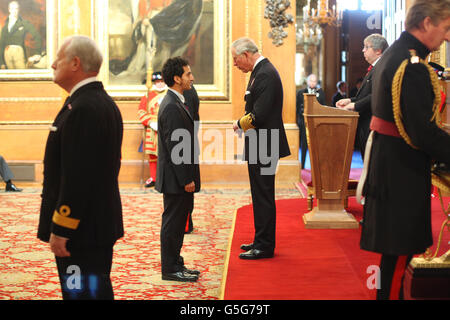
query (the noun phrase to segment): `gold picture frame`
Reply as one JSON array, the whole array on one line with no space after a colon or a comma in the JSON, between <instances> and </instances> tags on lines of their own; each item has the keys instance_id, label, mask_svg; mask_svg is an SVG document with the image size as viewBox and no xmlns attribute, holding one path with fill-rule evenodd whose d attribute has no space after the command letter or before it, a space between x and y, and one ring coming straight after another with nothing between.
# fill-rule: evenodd
<instances>
[{"instance_id":1,"label":"gold picture frame","mask_svg":"<svg viewBox=\"0 0 450 320\"><path fill-rule=\"evenodd\" d=\"M449 42L445 41L444 42L441 46L442 50L441 61L441 65L444 66L445 66L445 70L446 72L450 72L450 46Z\"/></svg>"},{"instance_id":2,"label":"gold picture frame","mask_svg":"<svg viewBox=\"0 0 450 320\"><path fill-rule=\"evenodd\" d=\"M23 1L1 0L0 3L1 8L0 13L0 54L2 55L0 59L0 81L47 81L53 79L53 73L51 66L55 56L56 50L58 15L58 2L55 0L33 0ZM11 24L10 29L5 24L9 20L10 10L15 10L12 8L17 8L19 17L15 24ZM22 45L18 40L24 39ZM19 5L11 5L12 1ZM8 35L4 35L7 31Z\"/></svg>"},{"instance_id":3,"label":"gold picture frame","mask_svg":"<svg viewBox=\"0 0 450 320\"><path fill-rule=\"evenodd\" d=\"M104 55L104 62L99 77L104 84L109 94L117 100L139 100L147 90L143 82L149 69L153 71L161 67L166 58L179 55L185 57L189 62L195 78L194 84L199 96L203 100L230 102L230 68L229 61L230 15L230 1L200 0L166 0L154 1L155 6L142 14L142 7L136 8L139 1L105 0L95 2L95 19L94 36ZM158 31L165 29L158 27L158 20L164 26L170 25L171 19L166 18L173 14L176 7L175 3L185 7L192 5L192 9L187 13L192 14L191 25L185 15L181 15L177 18L186 19L188 27L176 28L177 32L184 33L181 43L177 48L168 49L169 44ZM143 41L138 40L138 33L141 38L146 37ZM145 49L141 50L145 41ZM158 3L163 6L155 7ZM169 33L171 37L175 32Z\"/></svg>"}]
</instances>

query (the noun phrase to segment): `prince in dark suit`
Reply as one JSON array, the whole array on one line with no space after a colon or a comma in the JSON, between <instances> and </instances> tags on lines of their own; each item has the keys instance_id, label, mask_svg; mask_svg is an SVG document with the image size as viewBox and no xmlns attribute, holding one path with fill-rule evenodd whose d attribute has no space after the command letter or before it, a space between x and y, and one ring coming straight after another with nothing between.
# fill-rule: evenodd
<instances>
[{"instance_id":1,"label":"prince in dark suit","mask_svg":"<svg viewBox=\"0 0 450 320\"><path fill-rule=\"evenodd\" d=\"M359 116L356 137L356 144L359 148L362 156L364 159L365 148L370 131L370 122L372 117L371 104L372 80L372 69L380 58L385 50L388 48L388 43L382 35L378 34L372 34L367 37L364 40L363 54L365 59L370 65L367 73L363 80L362 84L355 97L340 100L336 102L336 107L344 109L358 112Z\"/></svg>"},{"instance_id":2,"label":"prince in dark suit","mask_svg":"<svg viewBox=\"0 0 450 320\"><path fill-rule=\"evenodd\" d=\"M240 259L256 259L273 257L275 246L276 209L275 202L275 171L280 158L288 156L290 152L282 119L283 91L281 80L277 71L270 61L262 56L253 40L246 38L240 38L232 43L232 54L234 65L244 73L251 72L250 78L245 96L245 115L232 125L235 131L242 129L245 133L245 159L248 163L248 167L254 216L255 234L253 243L240 246L245 252L240 254Z\"/></svg>"},{"instance_id":3,"label":"prince in dark suit","mask_svg":"<svg viewBox=\"0 0 450 320\"><path fill-rule=\"evenodd\" d=\"M103 58L95 42L90 38L83 36L73 36L64 41L52 66L54 70L54 82L70 94L50 129L44 156L44 177L38 234L38 238L50 244L51 250L55 254L62 291L63 299L114 299L113 290L110 278L114 243L124 235L122 216L122 209L118 183L118 178L121 162L121 148L123 133L122 117L118 107L104 89L102 83L96 80Z\"/></svg>"},{"instance_id":4,"label":"prince in dark suit","mask_svg":"<svg viewBox=\"0 0 450 320\"><path fill-rule=\"evenodd\" d=\"M200 191L200 175L198 162L195 161L194 141L194 118L185 104L184 91L191 89L194 79L189 65L184 59L177 57L168 59L163 66L162 73L164 80L169 87L168 92L161 103L158 115L158 157L157 176L155 188L163 194L164 208L162 219L160 238L161 242L161 268L163 280L182 281L197 281L200 271L187 269L180 254L184 238L184 231L188 215L193 209L194 192Z\"/></svg>"}]
</instances>

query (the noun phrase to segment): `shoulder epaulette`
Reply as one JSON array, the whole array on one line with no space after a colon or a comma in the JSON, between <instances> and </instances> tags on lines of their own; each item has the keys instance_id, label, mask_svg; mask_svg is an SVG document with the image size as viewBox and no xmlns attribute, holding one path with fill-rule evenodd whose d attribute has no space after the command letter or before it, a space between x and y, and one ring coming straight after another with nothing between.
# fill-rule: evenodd
<instances>
[{"instance_id":1,"label":"shoulder epaulette","mask_svg":"<svg viewBox=\"0 0 450 320\"><path fill-rule=\"evenodd\" d=\"M402 114L400 104L401 91L403 78L406 68L409 64L416 64L420 63L424 65L429 72L434 94L434 99L432 111L433 115L430 121L434 121L438 124L440 120L439 105L440 107L441 99L439 81L436 74L430 65L424 60L419 57L414 49L409 49L410 58L403 61L398 68L394 76L391 89L392 91L392 99L394 120L400 134L407 144L416 150L418 147L413 144L404 127L402 120Z\"/></svg>"}]
</instances>

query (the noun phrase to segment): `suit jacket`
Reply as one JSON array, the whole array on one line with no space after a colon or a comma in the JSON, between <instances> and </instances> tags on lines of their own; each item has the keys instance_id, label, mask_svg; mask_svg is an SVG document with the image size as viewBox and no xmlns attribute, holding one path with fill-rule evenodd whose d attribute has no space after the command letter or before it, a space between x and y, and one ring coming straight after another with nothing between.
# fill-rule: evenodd
<instances>
[{"instance_id":1,"label":"suit jacket","mask_svg":"<svg viewBox=\"0 0 450 320\"><path fill-rule=\"evenodd\" d=\"M190 112L192 116L194 121L199 121L199 98L196 90L192 85L192 89L184 91L183 95L185 98L185 104L187 105Z\"/></svg>"},{"instance_id":2,"label":"suit jacket","mask_svg":"<svg viewBox=\"0 0 450 320\"><path fill-rule=\"evenodd\" d=\"M51 232L57 235L69 238L68 248L99 247L113 245L117 239L123 236L122 209L118 183L118 178L121 162L121 148L123 132L122 118L118 107L105 91L101 82L94 82L81 87L70 96L57 116L48 137L44 159L44 177L38 236L42 241L48 241Z\"/></svg>"},{"instance_id":3,"label":"suit jacket","mask_svg":"<svg viewBox=\"0 0 450 320\"><path fill-rule=\"evenodd\" d=\"M185 104L188 108L194 121L194 138L195 144L194 142L195 150L195 163L199 163L200 151L200 146L198 138L199 127L200 125L199 111L199 107L200 101L196 90L193 85L192 88L183 92L183 96L185 97Z\"/></svg>"},{"instance_id":4,"label":"suit jacket","mask_svg":"<svg viewBox=\"0 0 450 320\"><path fill-rule=\"evenodd\" d=\"M308 92L308 87L298 90L296 97L296 118L298 127L300 128L305 125L304 124L304 118L303 114L304 110L304 98L303 94ZM321 105L325 105L325 94L322 88L318 88L316 92L316 96L317 100Z\"/></svg>"},{"instance_id":5,"label":"suit jacket","mask_svg":"<svg viewBox=\"0 0 450 320\"><path fill-rule=\"evenodd\" d=\"M362 83L355 97L350 98L355 104L355 111L359 113L357 132L357 138L361 152L365 149L365 145L370 132L370 122L372 117L371 104L372 80L372 76L374 71L372 68L364 78Z\"/></svg>"},{"instance_id":6,"label":"suit jacket","mask_svg":"<svg viewBox=\"0 0 450 320\"><path fill-rule=\"evenodd\" d=\"M0 39L0 66L5 64L4 56L4 52L5 48L9 45L15 45L20 46L24 49L25 57L27 52L25 49L25 38L28 33L31 35L37 47L33 50L32 54L41 54L42 41L41 37L35 28L30 22L19 17L10 32L8 30L9 18L7 18L4 26L2 29Z\"/></svg>"},{"instance_id":7,"label":"suit jacket","mask_svg":"<svg viewBox=\"0 0 450 320\"><path fill-rule=\"evenodd\" d=\"M199 164L195 160L195 145L194 120L188 109L170 89L161 103L158 115L158 156L157 173L155 189L162 193L173 194L185 193L184 186L194 181L195 183L195 192L200 191L200 175Z\"/></svg>"},{"instance_id":8,"label":"suit jacket","mask_svg":"<svg viewBox=\"0 0 450 320\"><path fill-rule=\"evenodd\" d=\"M343 95L338 91L333 95L332 100L331 108L332 107L336 107L336 102L342 99L343 99L348 97Z\"/></svg>"},{"instance_id":9,"label":"suit jacket","mask_svg":"<svg viewBox=\"0 0 450 320\"><path fill-rule=\"evenodd\" d=\"M372 115L371 108L371 102L372 82L373 68L364 78L360 88L355 96L350 98L355 104L355 111L359 113L359 119L360 123L367 122L368 120L369 124Z\"/></svg>"},{"instance_id":10,"label":"suit jacket","mask_svg":"<svg viewBox=\"0 0 450 320\"><path fill-rule=\"evenodd\" d=\"M430 76L426 66L420 63L408 63L403 77L400 100L405 130L418 150L412 148L402 138L376 133L373 140L370 163L367 178L363 192L366 196L365 200L364 223L361 235L361 249L395 255L406 255L424 252L432 244L431 221L431 160L435 159L450 165L450 135L438 127L431 119L434 94ZM373 115L386 121L394 123L391 86L394 75L403 61L411 59L409 49L414 49L422 60L429 54L429 50L421 42L408 32L403 32L400 37L385 51L373 70L372 93L371 105Z\"/></svg>"},{"instance_id":11,"label":"suit jacket","mask_svg":"<svg viewBox=\"0 0 450 320\"><path fill-rule=\"evenodd\" d=\"M252 130L248 130L246 133L244 157L247 161L252 160L261 161L261 156L260 147L265 148L264 156L272 157L272 142L271 141L273 129L278 130L278 139L273 145L278 147L278 159L290 155L290 151L282 118L283 94L282 82L278 73L274 66L265 58L257 64L251 74L245 97L245 114L252 113L253 124L256 135L253 135Z\"/></svg>"}]
</instances>

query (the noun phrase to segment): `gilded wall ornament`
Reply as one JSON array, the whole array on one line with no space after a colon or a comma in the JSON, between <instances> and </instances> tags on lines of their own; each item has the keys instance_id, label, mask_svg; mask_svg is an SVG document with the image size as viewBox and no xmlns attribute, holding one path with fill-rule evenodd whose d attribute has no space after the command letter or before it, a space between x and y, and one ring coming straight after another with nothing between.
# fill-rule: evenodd
<instances>
[{"instance_id":1,"label":"gilded wall ornament","mask_svg":"<svg viewBox=\"0 0 450 320\"><path fill-rule=\"evenodd\" d=\"M266 0L267 5L265 9L264 18L269 19L270 21L270 26L272 29L268 35L274 45L279 46L283 44L283 39L287 37L288 33L283 29L289 26L287 25L294 22L294 17L290 14L286 13L286 11L291 5L290 0Z\"/></svg>"}]
</instances>

